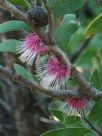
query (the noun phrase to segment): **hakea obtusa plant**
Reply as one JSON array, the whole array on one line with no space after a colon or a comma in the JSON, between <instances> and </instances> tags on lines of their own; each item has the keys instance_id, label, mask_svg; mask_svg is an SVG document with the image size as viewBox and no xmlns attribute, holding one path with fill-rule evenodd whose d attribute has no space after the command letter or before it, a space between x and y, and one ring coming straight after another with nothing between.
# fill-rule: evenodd
<instances>
[{"instance_id":1,"label":"hakea obtusa plant","mask_svg":"<svg viewBox=\"0 0 102 136\"><path fill-rule=\"evenodd\" d=\"M0 0L0 6L2 6L9 11L17 18L23 21L29 25L32 29L34 31L33 33L29 33L23 40L21 40L17 46L17 54L20 54L20 60L24 63L31 66L34 64L36 65L34 73L35 73L37 78L39 82L33 81L29 79L24 78L1 66L0 69L4 75L11 78L11 76L14 81L24 84L30 88L38 90L38 92L41 92L53 97L63 100L67 108L65 111L65 115L71 115L78 116L85 120L94 131L101 136L102 136L102 135L90 122L86 120L84 116L88 113L88 103L90 99L91 98L95 100L100 98L102 97L102 93L98 91L97 90L97 89L90 85L75 67L69 62L68 58L62 50L57 47L56 46L56 41L54 35L54 24L52 11L50 6L49 5L47 0L45 0L41 1L41 6L43 1L43 6L45 6L45 10L41 7L36 6L32 7L28 10L27 15L25 14L10 3L6 0ZM70 77L77 83L78 87L78 88L73 85L73 89L69 89L67 85L68 82ZM46 60L46 62L41 63L42 55L46 58L45 54L48 54ZM82 46L78 52L79 54L81 50L83 50L85 46ZM47 30L46 28L42 29L41 27L45 27L48 25ZM72 21L71 21L70 23L76 23ZM81 88L82 90L78 89ZM86 42L85 45L87 41L83 41Z\"/></svg>"},{"instance_id":2,"label":"hakea obtusa plant","mask_svg":"<svg viewBox=\"0 0 102 136\"><path fill-rule=\"evenodd\" d=\"M40 85L45 88L50 89L58 90L62 90L62 91L66 89L66 83L70 77L71 71L70 65L68 66L60 57L55 54L55 55L49 52L51 51L48 50L48 46L47 46L43 43L41 39L38 35L39 34L34 33L30 33L21 41L17 47L17 53L21 54L20 55L20 57L19 57L21 61L27 63L27 65L31 65L32 66L34 62L39 62L38 63L36 63L36 67L36 71L35 69L36 76L40 82ZM67 108L65 112L68 115L72 115L79 116L81 117L87 113L88 109L87 107L88 103L88 99L86 97L82 97L80 98L66 98L65 101L66 105L67 103ZM45 55L43 54L47 53L49 54L45 64L41 64L39 63L41 62L37 60L39 59L40 60L42 54Z\"/></svg>"}]
</instances>

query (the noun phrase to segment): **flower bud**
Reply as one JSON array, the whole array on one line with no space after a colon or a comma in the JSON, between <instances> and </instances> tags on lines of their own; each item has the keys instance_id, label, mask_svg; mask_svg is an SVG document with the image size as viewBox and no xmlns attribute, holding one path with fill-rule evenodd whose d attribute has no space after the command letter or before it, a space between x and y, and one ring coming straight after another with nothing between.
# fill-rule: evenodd
<instances>
[{"instance_id":1,"label":"flower bud","mask_svg":"<svg viewBox=\"0 0 102 136\"><path fill-rule=\"evenodd\" d=\"M34 24L35 25L42 27L45 27L48 23L48 15L46 11L44 11L44 9L38 6L33 6L35 7L30 8L27 13L28 17L28 19L32 21Z\"/></svg>"}]
</instances>

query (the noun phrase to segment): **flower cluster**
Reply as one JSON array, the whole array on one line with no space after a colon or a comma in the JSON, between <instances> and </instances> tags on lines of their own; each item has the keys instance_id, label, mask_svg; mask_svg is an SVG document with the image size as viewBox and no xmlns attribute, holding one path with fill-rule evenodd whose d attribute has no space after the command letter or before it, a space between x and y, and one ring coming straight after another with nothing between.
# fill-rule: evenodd
<instances>
[{"instance_id":1,"label":"flower cluster","mask_svg":"<svg viewBox=\"0 0 102 136\"><path fill-rule=\"evenodd\" d=\"M66 64L63 63L65 62L59 61L57 57L53 56L51 56L48 60L46 64L40 65L38 65L37 70L37 77L39 77L40 82L43 87L47 88L51 87L49 88L58 89L65 89L65 81L69 78L70 72L70 67L68 68ZM35 60L39 60L41 54L43 53L43 54L47 52L48 50L47 46L45 46L43 42L41 40L39 36L35 33L32 33L28 35L19 43L21 44L17 46L17 50L19 54L21 54L19 58L20 58L20 59L24 64L24 62L28 64L28 65L32 65L34 61Z\"/></svg>"},{"instance_id":2,"label":"flower cluster","mask_svg":"<svg viewBox=\"0 0 102 136\"><path fill-rule=\"evenodd\" d=\"M51 88L55 89L59 90L57 89L63 89L61 90L65 89L65 80L66 82L69 77L70 73L70 68L67 67L66 64L63 63L54 56L53 56L49 58L47 64L39 66L37 69L37 73L40 80L41 85L47 88Z\"/></svg>"},{"instance_id":3,"label":"flower cluster","mask_svg":"<svg viewBox=\"0 0 102 136\"><path fill-rule=\"evenodd\" d=\"M88 111L88 99L85 97L81 97L83 98L69 98L65 100L65 102L67 105L67 109L66 114L69 115L82 116L84 116Z\"/></svg>"},{"instance_id":4,"label":"flower cluster","mask_svg":"<svg viewBox=\"0 0 102 136\"><path fill-rule=\"evenodd\" d=\"M56 90L65 90L66 88L66 83L68 80L70 76L71 70L70 71L70 66L66 65L64 61L62 61L60 57L60 60L56 55L52 55L50 54L45 64L38 63L36 70L36 76L37 76L39 80L41 85L45 88ZM35 33L30 33L32 34L29 34L21 41L17 47L17 50L19 54L21 54L19 58L20 58L21 61L28 64L28 65L32 65L34 61L36 61L35 62L39 60L41 55L47 53L48 51L48 49L42 41L40 37ZM65 102L67 105L67 115L81 115L81 116L87 112L87 103L88 101L86 97L82 97L84 98L74 99L76 98L69 98L65 100Z\"/></svg>"},{"instance_id":5,"label":"flower cluster","mask_svg":"<svg viewBox=\"0 0 102 136\"><path fill-rule=\"evenodd\" d=\"M20 59L24 64L25 61L28 65L32 65L34 61L34 60L38 60L40 56L40 54L44 53L48 50L46 46L44 46L44 44L36 33L33 33L29 34L21 41L17 47L17 52L22 55L19 57Z\"/></svg>"}]
</instances>

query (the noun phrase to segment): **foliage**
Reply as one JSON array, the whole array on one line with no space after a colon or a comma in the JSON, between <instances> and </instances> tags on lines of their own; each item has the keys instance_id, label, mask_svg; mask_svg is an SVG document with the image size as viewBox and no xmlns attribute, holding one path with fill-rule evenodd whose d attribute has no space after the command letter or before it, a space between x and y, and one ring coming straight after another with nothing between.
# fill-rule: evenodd
<instances>
[{"instance_id":1,"label":"foliage","mask_svg":"<svg viewBox=\"0 0 102 136\"><path fill-rule=\"evenodd\" d=\"M84 0L49 0L49 4L52 8L54 16L55 26L56 29L54 34L55 34L56 43L59 48L60 48L71 58L76 51L80 48L83 42L86 38L91 37L91 39L86 49L80 54L78 59L76 62L76 64L81 71L82 71L88 81L90 77L90 81L91 85L102 91L102 14L102 10L98 4L92 0L88 1L89 6L90 4L90 9L86 8L85 10L85 5L85 4ZM85 123L84 119L79 117L80 116L73 117L75 116L67 116L62 110L58 109L49 109L53 116L54 116L62 123L64 127L62 128L49 131L41 135L42 136L92 136L90 135L95 136L98 135L86 124ZM0 24L0 34L5 33L13 31L26 31L27 33L31 33L32 29L25 22L18 20L12 20L4 23ZM85 117L90 120L92 124L97 126L98 128L102 123L102 99L101 99L94 103L90 102L92 106L91 105L90 111ZM9 39L0 43L0 52L11 52L16 53L16 46L18 46L19 40L15 39ZM36 80L35 76L26 70L25 68L18 64L14 64L14 68L17 74L27 79L34 80ZM7 0L10 2L15 5L22 7L26 11L30 6L29 2L26 0ZM91 12L93 12L94 16L90 17L86 14L90 11L85 11L87 10L91 10L90 13ZM92 7L96 7L97 11L93 9ZM80 21L80 26L79 23L79 19ZM58 24L61 23L61 25Z\"/></svg>"}]
</instances>

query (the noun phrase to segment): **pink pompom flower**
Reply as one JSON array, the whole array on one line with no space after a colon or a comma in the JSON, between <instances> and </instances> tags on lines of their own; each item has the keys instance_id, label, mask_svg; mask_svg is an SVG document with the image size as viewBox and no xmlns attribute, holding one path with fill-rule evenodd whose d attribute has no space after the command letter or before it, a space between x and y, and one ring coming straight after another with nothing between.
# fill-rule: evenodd
<instances>
[{"instance_id":1,"label":"pink pompom flower","mask_svg":"<svg viewBox=\"0 0 102 136\"><path fill-rule=\"evenodd\" d=\"M81 97L83 98L69 98L65 100L65 102L67 105L67 109L66 114L69 115L80 116L80 117L85 115L88 111L88 99L85 97Z\"/></svg>"},{"instance_id":2,"label":"pink pompom flower","mask_svg":"<svg viewBox=\"0 0 102 136\"><path fill-rule=\"evenodd\" d=\"M62 62L57 59L57 58L53 56L49 58L47 64L39 66L38 65L37 72L37 76L40 80L40 82L43 87L57 89L65 89L65 83L68 79L70 74L70 67L68 68L65 63Z\"/></svg>"},{"instance_id":3,"label":"pink pompom flower","mask_svg":"<svg viewBox=\"0 0 102 136\"><path fill-rule=\"evenodd\" d=\"M25 62L29 65L32 65L35 59L38 60L38 58L41 56L39 55L47 51L48 50L46 46L44 46L44 44L41 40L39 36L35 33L31 33L29 34L21 41L17 47L17 51L20 55L21 54L19 58L20 58L20 59L24 64Z\"/></svg>"}]
</instances>

